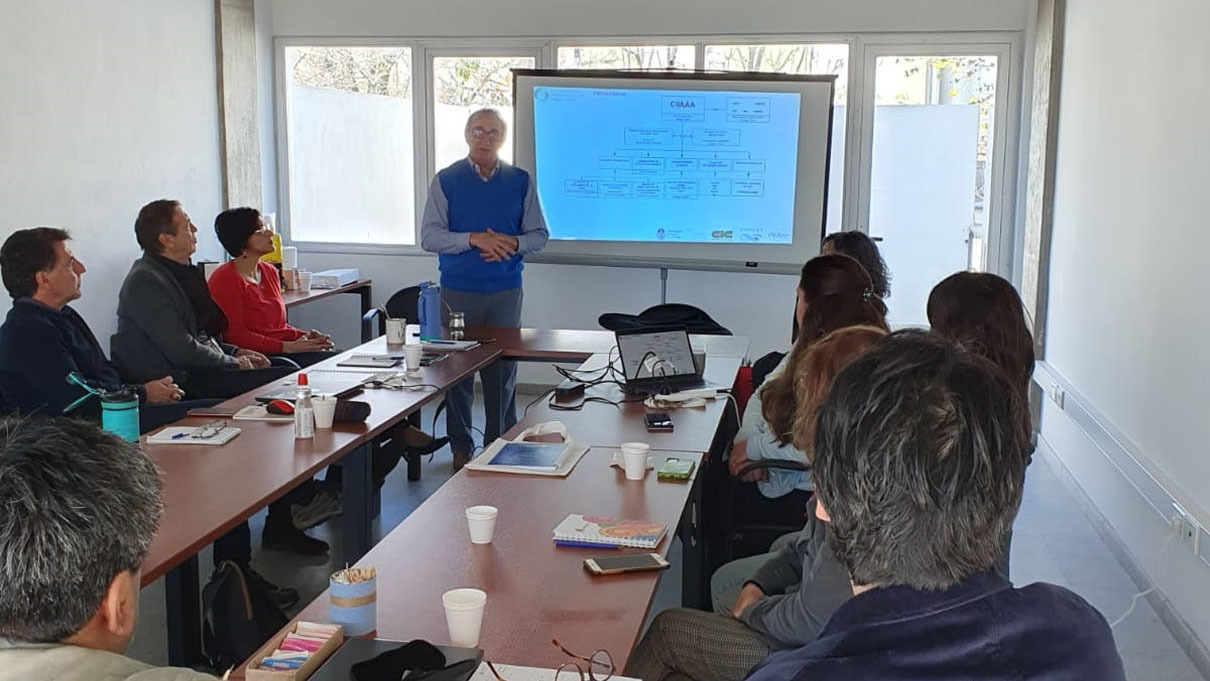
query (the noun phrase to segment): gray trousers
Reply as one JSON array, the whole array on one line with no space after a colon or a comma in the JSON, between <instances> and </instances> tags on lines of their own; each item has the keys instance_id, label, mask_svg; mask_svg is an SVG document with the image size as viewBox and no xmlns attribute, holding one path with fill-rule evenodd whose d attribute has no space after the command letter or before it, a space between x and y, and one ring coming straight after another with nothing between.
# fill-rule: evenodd
<instances>
[{"instance_id":1,"label":"gray trousers","mask_svg":"<svg viewBox=\"0 0 1210 681\"><path fill-rule=\"evenodd\" d=\"M778 537L772 544L768 553L761 554L733 560L717 568L711 578L711 595L714 612L729 616L746 582L754 576L759 569L784 547L794 542L800 532L791 532Z\"/></svg>"},{"instance_id":2,"label":"gray trousers","mask_svg":"<svg viewBox=\"0 0 1210 681\"><path fill-rule=\"evenodd\" d=\"M494 293L476 293L459 291L442 287L441 293L444 303L453 311L464 313L466 326L489 326L515 328L520 326L523 295L520 288ZM484 445L488 444L516 424L515 394L516 365L514 361L499 360L479 372L483 383L485 415ZM449 389L446 396L447 408L446 425L452 451L457 458L469 456L475 447L471 433L474 380L472 376Z\"/></svg>"},{"instance_id":3,"label":"gray trousers","mask_svg":"<svg viewBox=\"0 0 1210 681\"><path fill-rule=\"evenodd\" d=\"M757 633L742 623L727 616L691 609L677 608L664 611L657 616L629 659L624 675L646 681L683 681L687 678L696 681L742 681L754 665L762 661L771 651Z\"/></svg>"}]
</instances>

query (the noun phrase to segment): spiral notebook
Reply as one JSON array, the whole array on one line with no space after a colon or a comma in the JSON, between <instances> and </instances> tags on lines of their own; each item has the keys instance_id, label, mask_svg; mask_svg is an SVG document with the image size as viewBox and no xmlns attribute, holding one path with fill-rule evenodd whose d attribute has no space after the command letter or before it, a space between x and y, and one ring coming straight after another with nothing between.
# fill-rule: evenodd
<instances>
[{"instance_id":1,"label":"spiral notebook","mask_svg":"<svg viewBox=\"0 0 1210 681\"><path fill-rule=\"evenodd\" d=\"M605 517L571 514L554 529L553 540L558 543L594 545L650 549L656 548L666 533L668 527L663 523L648 521L622 520Z\"/></svg>"}]
</instances>

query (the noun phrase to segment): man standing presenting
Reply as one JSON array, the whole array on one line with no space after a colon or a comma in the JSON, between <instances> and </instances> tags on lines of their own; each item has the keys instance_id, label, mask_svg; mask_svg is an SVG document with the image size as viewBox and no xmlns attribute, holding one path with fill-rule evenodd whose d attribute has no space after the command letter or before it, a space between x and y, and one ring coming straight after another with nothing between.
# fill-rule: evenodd
<instances>
[{"instance_id":1,"label":"man standing presenting","mask_svg":"<svg viewBox=\"0 0 1210 681\"><path fill-rule=\"evenodd\" d=\"M464 129L469 155L438 172L431 182L421 228L421 248L438 254L443 303L451 310L464 313L467 326L520 327L523 256L543 249L549 236L532 178L527 172L499 160L498 153L505 139L506 125L495 109L481 109L471 114ZM484 442L485 446L515 424L515 363L502 361L480 371L484 386L485 421ZM475 445L470 434L474 383L472 377L447 391L447 433L450 437L455 471L469 461Z\"/></svg>"}]
</instances>

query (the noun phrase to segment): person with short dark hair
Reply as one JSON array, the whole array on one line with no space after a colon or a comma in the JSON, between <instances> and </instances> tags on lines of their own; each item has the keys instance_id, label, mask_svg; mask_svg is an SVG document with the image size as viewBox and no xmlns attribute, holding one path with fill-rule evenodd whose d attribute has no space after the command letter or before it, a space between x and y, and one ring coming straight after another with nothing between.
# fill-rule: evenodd
<instances>
[{"instance_id":1,"label":"person with short dark hair","mask_svg":"<svg viewBox=\"0 0 1210 681\"><path fill-rule=\"evenodd\" d=\"M135 445L106 433L92 423L64 418L42 419L0 419L0 545L0 681L90 681L94 679L141 681L214 681L211 676L180 668L155 668L123 656L134 633L137 620L141 569L161 518L161 484L154 465Z\"/></svg>"},{"instance_id":2,"label":"person with short dark hair","mask_svg":"<svg viewBox=\"0 0 1210 681\"><path fill-rule=\"evenodd\" d=\"M291 326L288 322L277 269L260 258L273 251L272 230L268 228L259 211L253 208L242 207L224 211L216 217L214 226L217 238L233 259L217 267L207 282L211 296L226 316L228 323L224 338L227 342L268 355L286 355L301 366L307 366L332 356L331 337L316 330L304 331Z\"/></svg>"},{"instance_id":3,"label":"person with short dark hair","mask_svg":"<svg viewBox=\"0 0 1210 681\"><path fill-rule=\"evenodd\" d=\"M140 431L147 432L183 417L190 407L213 405L214 401L181 401L185 394L169 375L125 386L116 367L110 362L85 320L68 304L80 297L84 265L69 247L70 233L58 228L42 227L14 231L0 247L0 274L14 302L0 330L0 391L8 408L22 414L61 415L70 407L72 415L100 420L101 410L98 398L86 398L87 390L65 379L73 372L94 388L106 391L128 390L139 398Z\"/></svg>"},{"instance_id":4,"label":"person with short dark hair","mask_svg":"<svg viewBox=\"0 0 1210 681\"><path fill-rule=\"evenodd\" d=\"M197 245L196 227L177 201L157 200L140 209L134 232L145 253L132 266L118 295L118 329L111 339L113 359L128 381L170 370L189 394L206 397L231 398L287 376L298 369L298 365L282 357L271 360L260 352L221 342L229 323L221 308L211 298L203 272L190 262ZM306 534L303 530L340 514L336 499L314 492L314 484L308 483L270 505L262 537L262 547L310 556L325 555L329 544ZM246 566L251 558L250 536L246 524L227 535L231 546L224 545L223 555ZM276 591L279 602L288 602L297 595ZM298 505L300 521L296 522L290 505ZM221 559L216 543L216 561Z\"/></svg>"},{"instance_id":5,"label":"person with short dark hair","mask_svg":"<svg viewBox=\"0 0 1210 681\"><path fill-rule=\"evenodd\" d=\"M850 576L854 596L834 613L817 639L801 648L771 655L750 674L749 681L821 681L863 679L966 679L986 681L1125 681L1122 664L1105 618L1079 596L1059 586L1037 583L1018 589L993 570L1002 550L1000 539L1018 511L1031 444L1020 424L1026 407L1015 385L995 365L935 333L911 330L891 334L839 373L818 413L814 441L818 516L829 523L830 546Z\"/></svg>"},{"instance_id":6,"label":"person with short dark hair","mask_svg":"<svg viewBox=\"0 0 1210 681\"><path fill-rule=\"evenodd\" d=\"M197 245L196 228L177 201L157 200L142 207L135 222L135 234L145 254L132 265L118 295L118 327L110 342L114 360L126 380L141 381L157 375L172 374L191 396L229 398L288 375L299 367L288 361L272 367L270 359L260 352L221 342L228 325L227 317L210 296L203 273L190 262Z\"/></svg>"},{"instance_id":7,"label":"person with short dark hair","mask_svg":"<svg viewBox=\"0 0 1210 681\"><path fill-rule=\"evenodd\" d=\"M869 274L874 294L884 301L890 297L890 283L891 277L886 264L875 241L868 235L863 232L852 230L832 233L823 238L820 251L821 255L837 254L846 255L858 261Z\"/></svg>"}]
</instances>

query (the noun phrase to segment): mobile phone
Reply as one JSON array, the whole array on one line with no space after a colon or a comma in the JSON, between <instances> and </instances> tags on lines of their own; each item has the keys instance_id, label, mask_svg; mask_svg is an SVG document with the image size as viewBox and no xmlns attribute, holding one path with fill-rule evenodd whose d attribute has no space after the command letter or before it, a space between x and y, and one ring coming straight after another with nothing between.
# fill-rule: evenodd
<instances>
[{"instance_id":1,"label":"mobile phone","mask_svg":"<svg viewBox=\"0 0 1210 681\"><path fill-rule=\"evenodd\" d=\"M674 428L670 415L666 412L651 412L645 414L646 429L650 432L672 432Z\"/></svg>"},{"instance_id":2,"label":"mobile phone","mask_svg":"<svg viewBox=\"0 0 1210 681\"><path fill-rule=\"evenodd\" d=\"M584 560L584 566L586 570L595 575L605 575L654 570L661 570L666 569L671 565L657 553L636 553L613 556L590 558Z\"/></svg>"}]
</instances>

